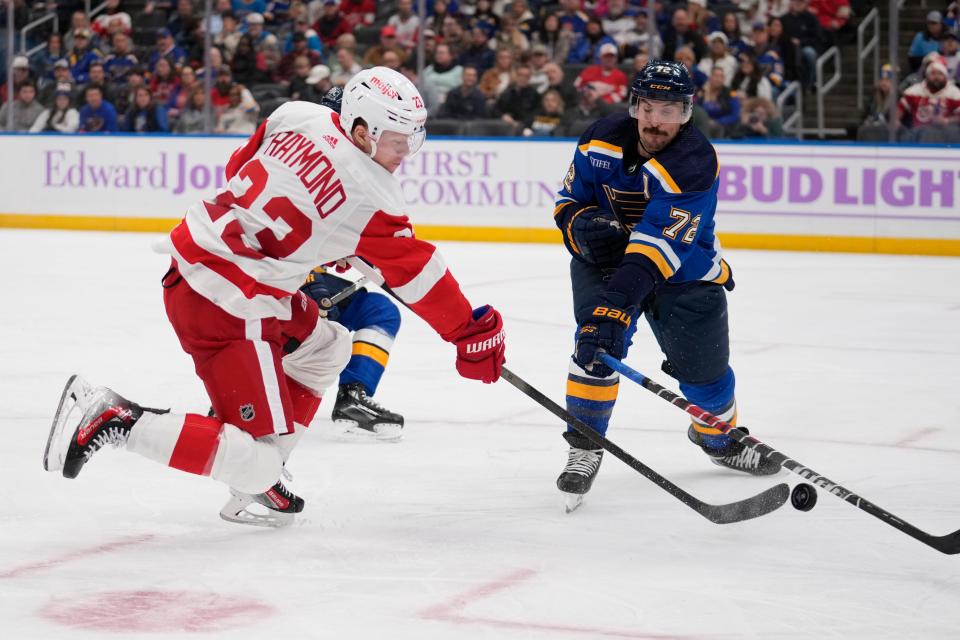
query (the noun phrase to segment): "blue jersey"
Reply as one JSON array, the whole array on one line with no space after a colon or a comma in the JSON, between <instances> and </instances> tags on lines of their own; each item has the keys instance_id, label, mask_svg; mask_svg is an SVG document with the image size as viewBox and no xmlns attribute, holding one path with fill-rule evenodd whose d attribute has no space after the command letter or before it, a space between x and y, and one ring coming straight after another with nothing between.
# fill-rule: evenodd
<instances>
[{"instance_id":1,"label":"blue jersey","mask_svg":"<svg viewBox=\"0 0 960 640\"><path fill-rule=\"evenodd\" d=\"M651 159L639 156L637 121L624 112L603 118L589 127L581 138L557 199L554 215L568 248L576 256L569 228L577 213L587 207L596 207L613 212L630 234L624 260L632 261L641 256L649 261L663 280L674 283L702 280L729 285L730 268L722 258L720 245L715 234L719 166L716 151L710 142L692 125L684 125L674 140Z\"/></svg>"}]
</instances>

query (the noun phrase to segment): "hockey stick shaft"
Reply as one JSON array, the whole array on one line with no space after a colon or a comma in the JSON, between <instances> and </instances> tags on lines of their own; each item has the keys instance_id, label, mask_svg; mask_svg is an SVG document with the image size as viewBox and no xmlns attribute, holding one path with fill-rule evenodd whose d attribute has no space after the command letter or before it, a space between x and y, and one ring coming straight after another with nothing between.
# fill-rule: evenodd
<instances>
[{"instance_id":1,"label":"hockey stick shaft","mask_svg":"<svg viewBox=\"0 0 960 640\"><path fill-rule=\"evenodd\" d=\"M960 554L960 530L941 536L935 536L924 531L771 447L751 435L747 434L707 411L668 390L632 368L607 354L600 354L600 361L670 403L680 408L695 418L731 437L735 440L756 451L762 456L777 463L815 485L921 542L945 554Z\"/></svg>"},{"instance_id":2,"label":"hockey stick shaft","mask_svg":"<svg viewBox=\"0 0 960 640\"><path fill-rule=\"evenodd\" d=\"M717 524L723 524L751 519L772 512L784 504L789 494L789 487L785 484L779 484L751 498L727 505L711 505L694 497L625 451L620 447L565 410L504 366L501 376L519 390L569 425L595 445L609 452L665 491L707 519Z\"/></svg>"},{"instance_id":3,"label":"hockey stick shaft","mask_svg":"<svg viewBox=\"0 0 960 640\"><path fill-rule=\"evenodd\" d=\"M369 279L365 275L350 284L350 285L329 298L322 298L318 304L323 308L328 310L351 295L355 294Z\"/></svg>"}]
</instances>

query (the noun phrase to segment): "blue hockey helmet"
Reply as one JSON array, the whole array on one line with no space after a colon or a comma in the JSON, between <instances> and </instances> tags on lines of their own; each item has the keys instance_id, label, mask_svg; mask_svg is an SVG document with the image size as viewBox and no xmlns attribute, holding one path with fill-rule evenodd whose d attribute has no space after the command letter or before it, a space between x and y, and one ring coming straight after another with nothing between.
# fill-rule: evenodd
<instances>
[{"instance_id":1,"label":"blue hockey helmet","mask_svg":"<svg viewBox=\"0 0 960 640\"><path fill-rule=\"evenodd\" d=\"M339 113L340 113L343 94L343 88L338 86L334 86L325 93L321 100L320 105L325 106Z\"/></svg>"},{"instance_id":2,"label":"blue hockey helmet","mask_svg":"<svg viewBox=\"0 0 960 640\"><path fill-rule=\"evenodd\" d=\"M692 113L693 98L696 88L685 66L681 63L662 60L657 60L649 63L637 74L631 85L630 103L629 110L631 116L636 119L640 101L644 100L678 102L682 105L680 122L686 122Z\"/></svg>"}]
</instances>

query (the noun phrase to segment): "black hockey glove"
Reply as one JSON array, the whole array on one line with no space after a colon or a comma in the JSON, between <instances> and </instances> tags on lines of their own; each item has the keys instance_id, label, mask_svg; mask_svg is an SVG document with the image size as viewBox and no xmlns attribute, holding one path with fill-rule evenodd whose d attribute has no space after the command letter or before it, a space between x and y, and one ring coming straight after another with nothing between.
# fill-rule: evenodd
<instances>
[{"instance_id":1,"label":"black hockey glove","mask_svg":"<svg viewBox=\"0 0 960 640\"><path fill-rule=\"evenodd\" d=\"M615 292L608 292L598 295L590 317L578 326L574 356L575 362L593 375L602 378L612 374L613 370L597 361L599 351L605 352L617 359L625 357L629 342L627 335L637 311L636 307L626 305L626 295Z\"/></svg>"},{"instance_id":2,"label":"black hockey glove","mask_svg":"<svg viewBox=\"0 0 960 640\"><path fill-rule=\"evenodd\" d=\"M590 207L574 215L569 225L570 241L585 262L602 267L615 267L621 263L629 237L613 213L596 207Z\"/></svg>"},{"instance_id":3,"label":"black hockey glove","mask_svg":"<svg viewBox=\"0 0 960 640\"><path fill-rule=\"evenodd\" d=\"M338 321L340 316L341 310L338 305L330 306L323 301L328 301L336 294L330 289L327 283L320 279L320 280L309 282L302 286L301 290L311 298L316 301L322 316L331 321Z\"/></svg>"}]
</instances>

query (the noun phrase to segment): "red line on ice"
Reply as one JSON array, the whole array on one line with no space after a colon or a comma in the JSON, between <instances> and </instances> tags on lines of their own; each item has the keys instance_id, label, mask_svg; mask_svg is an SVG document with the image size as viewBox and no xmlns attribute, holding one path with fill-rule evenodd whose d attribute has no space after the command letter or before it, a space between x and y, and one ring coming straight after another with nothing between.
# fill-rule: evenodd
<instances>
[{"instance_id":1,"label":"red line on ice","mask_svg":"<svg viewBox=\"0 0 960 640\"><path fill-rule=\"evenodd\" d=\"M417 615L422 619L460 624L473 624L520 630L536 630L568 633L572 634L655 640L691 640L688 636L653 634L639 631L608 629L594 627L561 625L496 619L463 615L462 611L470 604L478 600L495 595L500 592L518 585L536 575L535 571L527 569L520 569L492 582L487 583L456 596L449 601L429 607Z\"/></svg>"},{"instance_id":2,"label":"red line on ice","mask_svg":"<svg viewBox=\"0 0 960 640\"><path fill-rule=\"evenodd\" d=\"M8 570L0 571L0 579L20 577L38 571L54 568L72 561L83 559L95 555L112 552L116 550L146 542L154 538L154 534L145 534L137 536L129 536L109 542L94 546L67 552L62 555L37 562L21 565Z\"/></svg>"},{"instance_id":3,"label":"red line on ice","mask_svg":"<svg viewBox=\"0 0 960 640\"><path fill-rule=\"evenodd\" d=\"M922 429L916 430L894 444L895 447L905 447L914 443L929 435L940 431L942 429L935 427L930 427Z\"/></svg>"}]
</instances>

